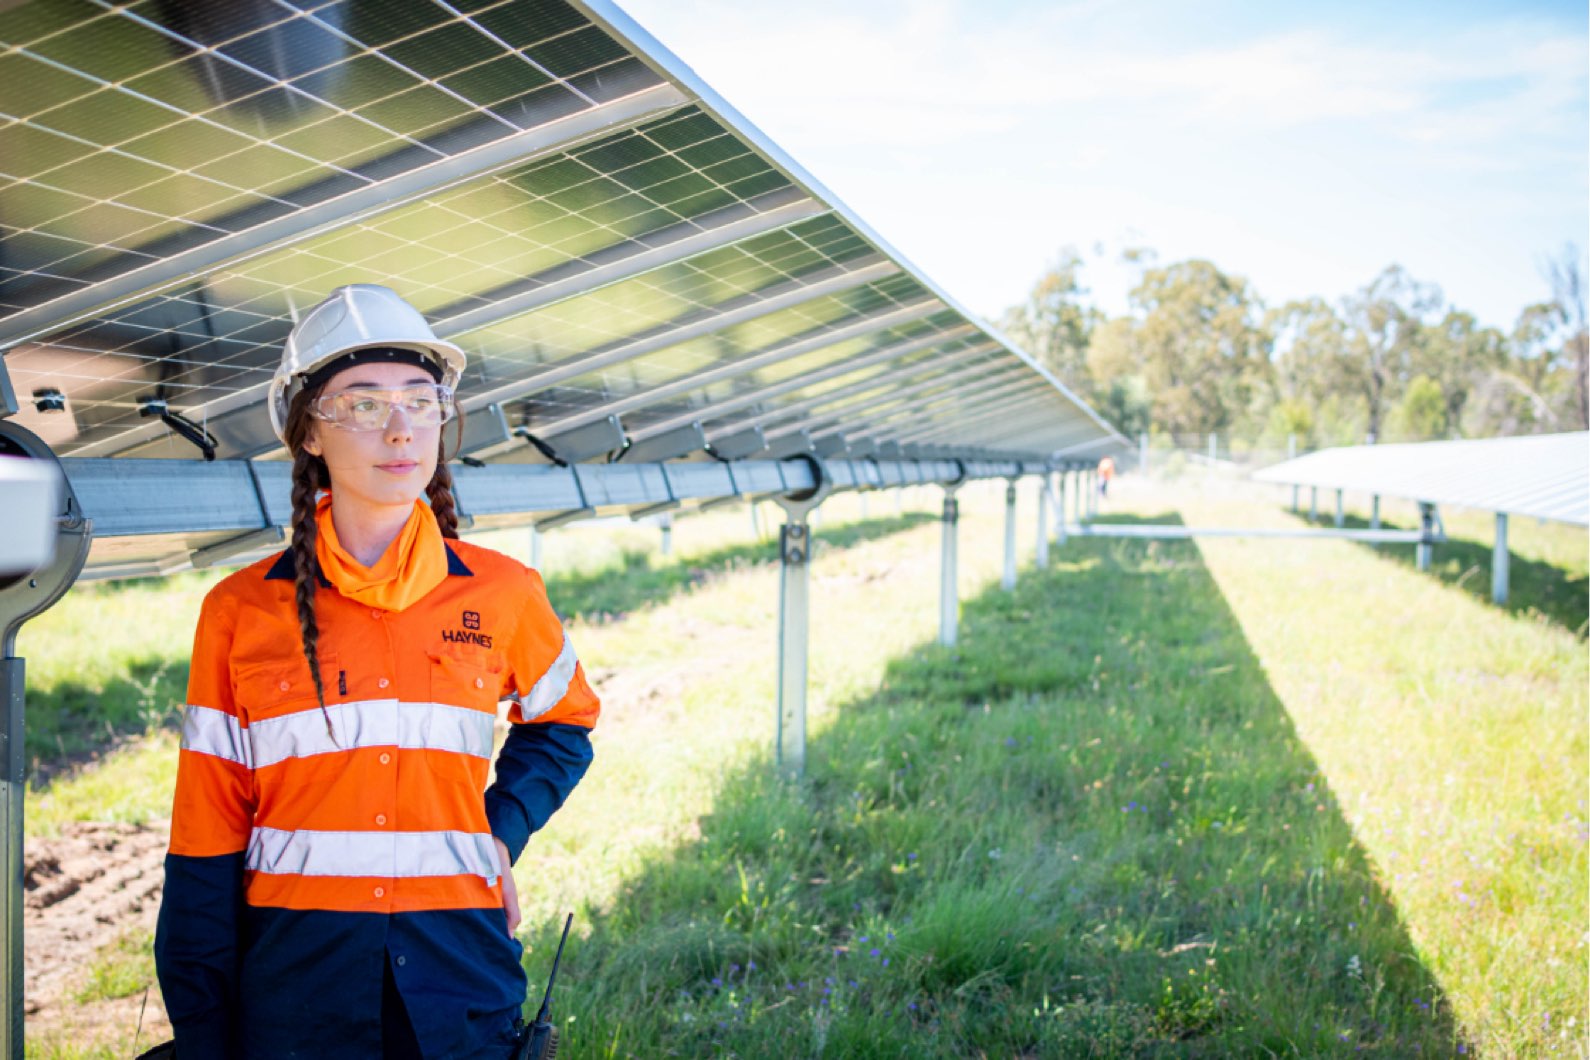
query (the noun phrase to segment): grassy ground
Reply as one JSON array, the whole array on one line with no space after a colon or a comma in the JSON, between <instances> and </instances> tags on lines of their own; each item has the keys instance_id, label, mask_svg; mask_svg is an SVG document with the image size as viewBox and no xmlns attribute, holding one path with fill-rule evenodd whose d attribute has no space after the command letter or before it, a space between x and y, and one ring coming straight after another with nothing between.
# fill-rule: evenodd
<instances>
[{"instance_id":1,"label":"grassy ground","mask_svg":"<svg viewBox=\"0 0 1590 1060\"><path fill-rule=\"evenodd\" d=\"M563 909L579 911L556 1002L568 1055L960 1056L1585 1055L1586 653L1565 605L1531 606L1532 583L1516 581L1512 610L1477 601L1461 574L1422 576L1392 554L1342 543L1074 541L1009 594L998 589L998 488L975 487L962 508L963 640L954 652L934 645L938 528L905 518L827 530L813 570L812 734L805 780L780 782L770 769L776 582L768 548L744 549L745 514L679 523L680 563L630 559L655 533L626 529L565 558L547 548L550 588L605 699L595 767L517 869L531 935L530 976L543 979ZM161 813L170 738L157 734L55 783L29 805L41 822ZM1287 522L1275 504L1127 489L1125 518ZM1518 553L1583 583L1585 537L1513 528ZM137 939L87 968L82 991L122 991ZM69 673L83 646L67 638L30 671ZM189 630L155 656L179 667ZM30 1046L30 1056L79 1055L59 1041ZM1022 541L1030 551L1031 495L1023 493Z\"/></svg>"}]
</instances>

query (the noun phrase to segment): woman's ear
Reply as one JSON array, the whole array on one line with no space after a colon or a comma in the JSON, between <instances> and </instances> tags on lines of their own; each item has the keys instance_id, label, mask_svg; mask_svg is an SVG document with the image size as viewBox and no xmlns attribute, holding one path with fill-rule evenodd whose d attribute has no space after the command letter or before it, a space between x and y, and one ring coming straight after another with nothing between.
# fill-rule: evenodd
<instances>
[{"instance_id":1,"label":"woman's ear","mask_svg":"<svg viewBox=\"0 0 1590 1060\"><path fill-rule=\"evenodd\" d=\"M302 443L302 449L310 455L316 457L320 457L323 455L320 441L312 429Z\"/></svg>"}]
</instances>

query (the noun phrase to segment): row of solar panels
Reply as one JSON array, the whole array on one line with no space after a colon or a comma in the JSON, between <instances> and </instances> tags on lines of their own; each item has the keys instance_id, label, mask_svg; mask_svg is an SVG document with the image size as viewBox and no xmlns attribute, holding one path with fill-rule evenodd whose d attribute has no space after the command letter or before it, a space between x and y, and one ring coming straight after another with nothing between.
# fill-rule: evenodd
<instances>
[{"instance_id":1,"label":"row of solar panels","mask_svg":"<svg viewBox=\"0 0 1590 1060\"><path fill-rule=\"evenodd\" d=\"M1252 476L1257 481L1314 488L1337 489L1535 518L1583 526L1590 525L1590 432L1335 448L1316 452L1265 469Z\"/></svg>"},{"instance_id":2,"label":"row of solar panels","mask_svg":"<svg viewBox=\"0 0 1590 1060\"><path fill-rule=\"evenodd\" d=\"M493 463L564 461L775 458L806 451L829 457L1033 459L1093 455L1124 441L1086 405L934 286L612 4L558 0L248 0L26 1L0 11L0 346L23 424L65 458L271 458L279 454L261 397L294 317L343 282L382 282L400 291L471 357L459 396L469 414L465 455Z\"/></svg>"}]
</instances>

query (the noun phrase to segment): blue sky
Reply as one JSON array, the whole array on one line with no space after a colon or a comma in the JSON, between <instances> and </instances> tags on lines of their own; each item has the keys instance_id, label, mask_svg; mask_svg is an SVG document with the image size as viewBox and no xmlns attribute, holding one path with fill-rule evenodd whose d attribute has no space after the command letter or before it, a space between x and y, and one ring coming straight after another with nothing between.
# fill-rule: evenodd
<instances>
[{"instance_id":1,"label":"blue sky","mask_svg":"<svg viewBox=\"0 0 1590 1060\"><path fill-rule=\"evenodd\" d=\"M1116 262L1123 246L1148 245L1165 261L1201 256L1250 280L1269 303L1318 294L1335 300L1396 261L1486 323L1510 329L1521 307L1549 295L1539 262L1567 242L1590 244L1590 52L1584 3L1297 4L1000 0L815 0L799 5L723 0L618 0L627 11L898 249L972 310L991 317L1019 300L1063 245L1072 244L1090 258L1085 277L1103 308L1123 312L1131 274Z\"/></svg>"}]
</instances>

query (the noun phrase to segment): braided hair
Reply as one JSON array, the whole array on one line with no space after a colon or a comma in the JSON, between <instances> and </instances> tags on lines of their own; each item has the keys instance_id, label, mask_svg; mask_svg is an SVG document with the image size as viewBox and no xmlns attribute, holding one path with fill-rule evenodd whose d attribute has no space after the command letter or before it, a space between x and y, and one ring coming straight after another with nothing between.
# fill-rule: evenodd
<instances>
[{"instance_id":1,"label":"braided hair","mask_svg":"<svg viewBox=\"0 0 1590 1060\"><path fill-rule=\"evenodd\" d=\"M302 654L308 664L318 703L330 737L337 740L326 706L322 676L318 660L318 625L314 600L321 574L316 550L318 530L316 512L319 491L332 487L330 472L322 457L311 454L304 446L311 428L310 406L325 386L305 387L291 401L284 431L286 444L293 457L291 479L292 545L295 569L295 599L300 629ZM437 466L424 491L444 538L458 539L458 519L445 437L439 437ZM454 453L461 448L463 429L463 410L455 407Z\"/></svg>"}]
</instances>

